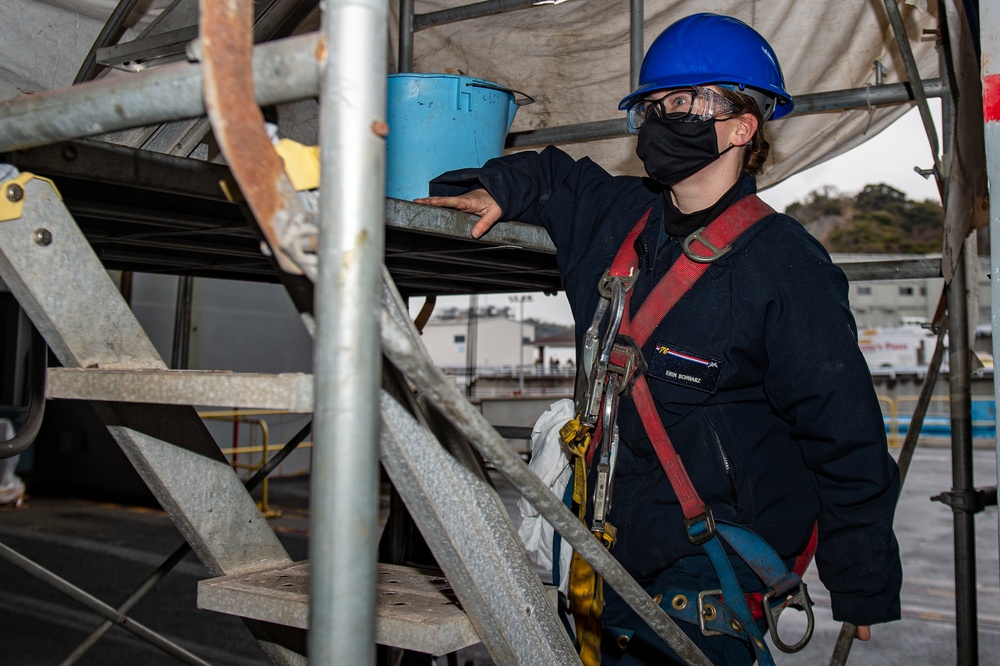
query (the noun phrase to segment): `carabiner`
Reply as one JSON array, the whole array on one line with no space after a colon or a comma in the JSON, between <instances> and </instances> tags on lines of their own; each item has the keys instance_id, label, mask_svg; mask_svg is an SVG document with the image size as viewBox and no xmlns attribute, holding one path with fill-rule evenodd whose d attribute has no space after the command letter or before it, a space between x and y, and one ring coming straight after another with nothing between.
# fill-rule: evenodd
<instances>
[{"instance_id":1,"label":"carabiner","mask_svg":"<svg viewBox=\"0 0 1000 666\"><path fill-rule=\"evenodd\" d=\"M766 623L774 645L783 652L791 654L802 650L808 643L812 636L814 628L814 620L812 608L813 603L809 597L805 582L800 582L794 592L786 593L783 598L772 606L772 600L777 594L773 587L764 594L762 601L762 608ZM793 607L806 612L807 626L803 636L797 643L790 645L783 642L779 637L777 625L779 614L787 607Z\"/></svg>"},{"instance_id":2,"label":"carabiner","mask_svg":"<svg viewBox=\"0 0 1000 666\"><path fill-rule=\"evenodd\" d=\"M618 429L616 423L619 394L618 393L618 376L611 373L608 377L606 390L604 395L603 426L602 440L600 448L597 469L597 481L594 494L594 516L592 522L591 531L598 534L603 532L606 519L610 511L613 488L613 476L618 447Z\"/></svg>"},{"instance_id":3,"label":"carabiner","mask_svg":"<svg viewBox=\"0 0 1000 666\"><path fill-rule=\"evenodd\" d=\"M625 288L621 278L608 278L606 273L602 281L602 288L606 285L610 295L610 302L602 299L595 314L595 318L585 336L582 368L585 372L586 387L577 387L577 395L581 395L581 388L583 397L576 406L583 423L592 427L596 425L600 411L601 401L605 392L605 384L608 364L623 317L625 302ZM610 316L602 336L599 331L606 316Z\"/></svg>"}]
</instances>

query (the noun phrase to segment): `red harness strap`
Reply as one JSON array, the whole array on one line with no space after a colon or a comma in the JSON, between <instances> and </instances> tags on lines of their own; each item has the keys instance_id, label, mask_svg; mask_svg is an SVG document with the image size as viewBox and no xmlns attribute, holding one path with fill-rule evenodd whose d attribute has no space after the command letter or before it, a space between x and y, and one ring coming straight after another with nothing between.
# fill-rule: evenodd
<instances>
[{"instance_id":1,"label":"red harness strap","mask_svg":"<svg viewBox=\"0 0 1000 666\"><path fill-rule=\"evenodd\" d=\"M653 289L642 304L633 321L629 314L632 291L627 294L620 334L631 335L640 349L668 312L691 288L710 266L710 262L697 262L683 253ZM686 520L692 520L705 514L704 505L693 485L661 422L644 376L639 375L632 389L632 398L661 465L677 496ZM738 200L700 232L695 234L697 241L714 253L730 244L751 226L774 211L754 194ZM648 211L630 233L616 255L609 272L611 277L626 277L638 270L638 256L634 248L635 239L645 227L649 216Z\"/></svg>"}]
</instances>

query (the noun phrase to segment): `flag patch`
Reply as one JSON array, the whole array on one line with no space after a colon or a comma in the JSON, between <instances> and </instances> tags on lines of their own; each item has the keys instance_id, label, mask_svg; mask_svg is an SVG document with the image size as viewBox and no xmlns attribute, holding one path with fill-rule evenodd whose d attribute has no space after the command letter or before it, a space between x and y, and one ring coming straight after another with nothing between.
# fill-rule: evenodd
<instances>
[{"instance_id":1,"label":"flag patch","mask_svg":"<svg viewBox=\"0 0 1000 666\"><path fill-rule=\"evenodd\" d=\"M685 349L666 343L659 342L655 345L648 373L649 377L670 383L714 394L717 388L723 362L719 359Z\"/></svg>"}]
</instances>

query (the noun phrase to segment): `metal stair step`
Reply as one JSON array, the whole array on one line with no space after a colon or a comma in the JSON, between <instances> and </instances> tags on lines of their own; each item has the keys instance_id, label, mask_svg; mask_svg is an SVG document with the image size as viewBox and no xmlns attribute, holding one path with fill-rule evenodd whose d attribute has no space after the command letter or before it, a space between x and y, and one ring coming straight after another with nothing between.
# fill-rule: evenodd
<instances>
[{"instance_id":1,"label":"metal stair step","mask_svg":"<svg viewBox=\"0 0 1000 666\"><path fill-rule=\"evenodd\" d=\"M46 379L46 397L52 399L75 399L114 402L214 406L285 410L298 413L309 413L313 411L313 378L311 374L295 373L273 374L240 373L225 371L123 369L106 370L102 369L50 368Z\"/></svg>"},{"instance_id":2,"label":"metal stair step","mask_svg":"<svg viewBox=\"0 0 1000 666\"><path fill-rule=\"evenodd\" d=\"M376 599L376 643L436 655L445 655L481 641L458 601L447 580L437 572L395 565L379 564ZM309 562L299 562L291 565L268 570L204 580L198 584L198 608L230 614L303 629L308 629L309 583Z\"/></svg>"}]
</instances>

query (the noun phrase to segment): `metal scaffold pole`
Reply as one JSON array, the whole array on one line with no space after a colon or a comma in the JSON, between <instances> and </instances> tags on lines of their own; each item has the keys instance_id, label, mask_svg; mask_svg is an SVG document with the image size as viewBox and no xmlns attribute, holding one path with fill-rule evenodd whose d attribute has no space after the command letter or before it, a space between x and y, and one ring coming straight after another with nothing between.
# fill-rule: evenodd
<instances>
[{"instance_id":1,"label":"metal scaffold pole","mask_svg":"<svg viewBox=\"0 0 1000 666\"><path fill-rule=\"evenodd\" d=\"M971 402L970 397L970 348L968 342L968 294L965 263L969 260L967 246L954 277L948 287L950 388L952 443L952 493L969 493L973 491ZM964 666L973 666L979 663L978 656L975 544L975 513L964 506L953 506L956 597L956 627L958 663Z\"/></svg>"},{"instance_id":2,"label":"metal scaffold pole","mask_svg":"<svg viewBox=\"0 0 1000 666\"><path fill-rule=\"evenodd\" d=\"M378 317L384 232L384 160L387 3L383 0L329 0L322 20L327 62L321 85L321 189L318 277L316 287L315 407L311 505L309 647L310 664L374 664L376 560L378 525L379 386L381 362Z\"/></svg>"},{"instance_id":3,"label":"metal scaffold pole","mask_svg":"<svg viewBox=\"0 0 1000 666\"><path fill-rule=\"evenodd\" d=\"M984 108L984 132L987 174L991 193L990 202L991 282L992 339L994 359L1000 352L1000 285L1000 196L996 196L1000 189L1000 7L995 3L986 2L980 4L980 26L982 62L982 77ZM1000 402L1000 382L994 373L995 399ZM1000 438L997 439L997 451L1000 458ZM1000 470L998 470L998 485L1000 485Z\"/></svg>"}]
</instances>

